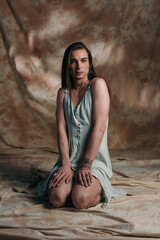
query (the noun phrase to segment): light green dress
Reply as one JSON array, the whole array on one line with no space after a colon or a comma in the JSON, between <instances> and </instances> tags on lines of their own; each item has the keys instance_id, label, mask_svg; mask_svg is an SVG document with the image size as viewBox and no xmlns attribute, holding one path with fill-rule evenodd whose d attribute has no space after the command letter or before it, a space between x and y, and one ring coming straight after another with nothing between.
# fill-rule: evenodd
<instances>
[{"instance_id":1,"label":"light green dress","mask_svg":"<svg viewBox=\"0 0 160 240\"><path fill-rule=\"evenodd\" d=\"M80 165L84 155L90 135L93 127L92 110L93 110L92 105L91 87L89 85L81 101L77 107L74 106L69 96L69 91L65 89L64 104L64 109L67 126L69 145L69 153L71 165L72 170L77 171ZM113 188L109 180L112 176L112 170L110 158L107 145L107 140L108 118L106 124L106 129L103 136L97 155L92 164L92 175L98 179L101 184L102 188L102 198L103 206L108 203L112 197L121 197L126 195L125 191L119 189ZM48 177L45 181L39 183L38 188L38 194L42 196L47 194L47 189L49 181L53 174L61 165L61 160L60 155L57 162L54 166Z\"/></svg>"}]
</instances>

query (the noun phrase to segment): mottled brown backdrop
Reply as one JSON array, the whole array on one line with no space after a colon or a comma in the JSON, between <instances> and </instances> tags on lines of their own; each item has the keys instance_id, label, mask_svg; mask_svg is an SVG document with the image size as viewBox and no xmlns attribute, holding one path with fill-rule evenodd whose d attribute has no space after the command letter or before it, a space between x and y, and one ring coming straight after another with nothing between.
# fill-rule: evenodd
<instances>
[{"instance_id":1,"label":"mottled brown backdrop","mask_svg":"<svg viewBox=\"0 0 160 240\"><path fill-rule=\"evenodd\" d=\"M83 41L92 52L96 69L98 75L104 78L111 88L111 103L108 140L110 148L160 148L160 31L160 0L154 0L62 0L0 0L0 29L1 33L0 44L0 148L16 147L45 149L57 152L56 135L55 108L57 91L60 86L60 80L61 62L65 48L74 41Z\"/></svg>"}]
</instances>

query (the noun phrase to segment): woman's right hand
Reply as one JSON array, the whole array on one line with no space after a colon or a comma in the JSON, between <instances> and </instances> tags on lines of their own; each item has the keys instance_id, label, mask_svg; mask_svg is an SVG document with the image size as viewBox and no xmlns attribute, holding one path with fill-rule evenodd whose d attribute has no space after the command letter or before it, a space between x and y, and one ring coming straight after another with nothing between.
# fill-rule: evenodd
<instances>
[{"instance_id":1,"label":"woman's right hand","mask_svg":"<svg viewBox=\"0 0 160 240\"><path fill-rule=\"evenodd\" d=\"M57 187L61 186L65 181L66 184L72 180L74 175L74 171L71 168L69 164L63 164L53 175L52 180L50 182L49 188L53 187Z\"/></svg>"}]
</instances>

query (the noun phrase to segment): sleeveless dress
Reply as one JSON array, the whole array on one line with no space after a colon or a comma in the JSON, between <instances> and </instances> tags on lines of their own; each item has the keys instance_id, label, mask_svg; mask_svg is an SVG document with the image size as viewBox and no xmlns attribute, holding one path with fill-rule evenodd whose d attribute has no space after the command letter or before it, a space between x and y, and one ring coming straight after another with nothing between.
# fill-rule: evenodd
<instances>
[{"instance_id":1,"label":"sleeveless dress","mask_svg":"<svg viewBox=\"0 0 160 240\"><path fill-rule=\"evenodd\" d=\"M92 99L90 83L81 101L77 107L74 106L70 98L68 90L65 90L64 100L63 104L64 108L65 117L67 125L67 129L69 145L69 153L72 171L77 171L83 158L89 138L93 127L92 110ZM91 167L92 175L96 177L99 181L102 187L102 195L101 202L103 203L102 207L106 205L106 204L110 202L111 198L118 197L122 197L126 195L126 192L120 189L113 188L109 180L113 175L112 170L110 158L107 145L107 140L108 118L106 124L106 129L103 136L97 155L93 162ZM47 190L50 179L55 171L61 166L61 159L59 155L57 162L54 166L48 177L45 181L40 182L37 189L38 195L42 196L47 195Z\"/></svg>"}]
</instances>

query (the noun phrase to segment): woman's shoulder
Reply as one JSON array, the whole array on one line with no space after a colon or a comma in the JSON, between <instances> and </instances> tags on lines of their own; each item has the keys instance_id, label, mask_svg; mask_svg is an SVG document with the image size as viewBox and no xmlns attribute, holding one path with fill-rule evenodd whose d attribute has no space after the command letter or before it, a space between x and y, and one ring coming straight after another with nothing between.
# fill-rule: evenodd
<instances>
[{"instance_id":1,"label":"woman's shoulder","mask_svg":"<svg viewBox=\"0 0 160 240\"><path fill-rule=\"evenodd\" d=\"M65 88L60 87L58 90L58 94L63 95L64 95L65 92L67 91L69 91Z\"/></svg>"},{"instance_id":2,"label":"woman's shoulder","mask_svg":"<svg viewBox=\"0 0 160 240\"><path fill-rule=\"evenodd\" d=\"M107 84L103 78L96 77L98 78L95 78L91 81L93 81L91 85L91 92L93 99L98 99L98 101L102 101L103 102L105 98L105 102L108 103L109 103L110 99L109 89L107 85Z\"/></svg>"},{"instance_id":3,"label":"woman's shoulder","mask_svg":"<svg viewBox=\"0 0 160 240\"><path fill-rule=\"evenodd\" d=\"M99 77L95 77L95 78L91 80L91 89L96 90L102 89L103 88L107 89L107 85L105 80L104 79Z\"/></svg>"},{"instance_id":4,"label":"woman's shoulder","mask_svg":"<svg viewBox=\"0 0 160 240\"><path fill-rule=\"evenodd\" d=\"M61 87L62 88L59 88L57 93L57 97L61 99L62 98L63 99L65 94L67 90L66 89Z\"/></svg>"}]
</instances>

